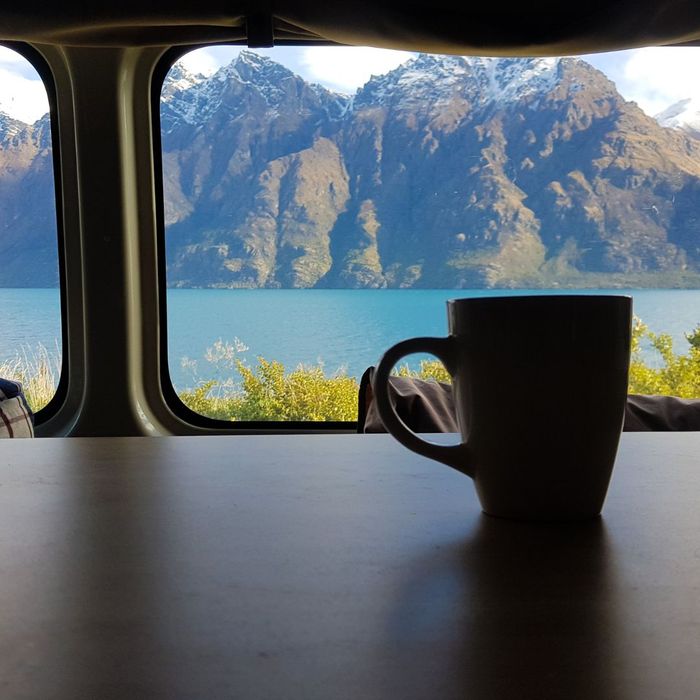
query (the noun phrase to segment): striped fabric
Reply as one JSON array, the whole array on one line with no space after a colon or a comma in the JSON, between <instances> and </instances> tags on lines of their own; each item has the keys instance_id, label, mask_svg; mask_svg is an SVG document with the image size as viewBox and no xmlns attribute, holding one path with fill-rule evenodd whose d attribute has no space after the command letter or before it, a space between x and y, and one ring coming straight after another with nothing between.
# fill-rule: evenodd
<instances>
[{"instance_id":1,"label":"striped fabric","mask_svg":"<svg viewBox=\"0 0 700 700\"><path fill-rule=\"evenodd\" d=\"M27 403L23 393L21 383L0 378L0 438L10 438L33 437L33 414Z\"/></svg>"}]
</instances>

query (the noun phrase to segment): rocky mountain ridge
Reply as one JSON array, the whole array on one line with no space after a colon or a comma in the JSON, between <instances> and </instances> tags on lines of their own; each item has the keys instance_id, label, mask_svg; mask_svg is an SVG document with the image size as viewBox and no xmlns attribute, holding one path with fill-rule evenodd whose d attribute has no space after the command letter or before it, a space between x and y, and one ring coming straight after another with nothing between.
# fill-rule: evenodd
<instances>
[{"instance_id":1,"label":"rocky mountain ridge","mask_svg":"<svg viewBox=\"0 0 700 700\"><path fill-rule=\"evenodd\" d=\"M51 127L48 113L30 125L0 113L0 287L49 287L58 285L55 194L53 172L53 156L51 146Z\"/></svg>"},{"instance_id":2,"label":"rocky mountain ridge","mask_svg":"<svg viewBox=\"0 0 700 700\"><path fill-rule=\"evenodd\" d=\"M167 210L168 281L174 286L363 287L448 287L652 284L697 275L700 261L700 222L695 211L700 193L700 143L677 130L664 128L620 96L611 80L580 59L474 59L421 55L382 76L375 76L350 99L310 85L272 61L244 51L231 65L197 84L198 93L210 96L203 124L174 123L163 137Z\"/></svg>"}]
</instances>

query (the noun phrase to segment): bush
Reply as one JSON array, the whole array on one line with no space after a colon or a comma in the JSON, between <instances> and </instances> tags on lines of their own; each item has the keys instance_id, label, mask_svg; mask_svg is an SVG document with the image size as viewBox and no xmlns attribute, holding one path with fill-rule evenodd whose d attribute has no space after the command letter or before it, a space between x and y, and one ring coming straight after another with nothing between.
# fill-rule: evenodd
<instances>
[{"instance_id":1,"label":"bush","mask_svg":"<svg viewBox=\"0 0 700 700\"><path fill-rule=\"evenodd\" d=\"M685 398L700 398L700 325L691 333L685 334L690 347L687 354L674 354L672 338L667 334L655 334L639 319L635 318L632 340L632 352L629 381L629 393L644 394L670 395ZM642 360L642 348L645 342L655 351L658 367L650 366Z\"/></svg>"},{"instance_id":2,"label":"bush","mask_svg":"<svg viewBox=\"0 0 700 700\"><path fill-rule=\"evenodd\" d=\"M354 421L357 417L357 381L343 372L327 377L322 366L300 366L288 373L280 362L258 358L256 367L252 368L238 358L238 354L247 349L237 338L231 344L220 339L204 355L215 378L202 381L197 377L197 363L187 358L182 361L183 366L192 372L196 383L195 388L180 392L179 397L187 407L207 417L233 421ZM233 369L239 374L241 380L236 382L230 374Z\"/></svg>"},{"instance_id":3,"label":"bush","mask_svg":"<svg viewBox=\"0 0 700 700\"><path fill-rule=\"evenodd\" d=\"M440 360L422 360L419 365L420 369L417 371L411 370L408 365L404 365L400 366L396 374L402 377L417 378L427 380L432 380L445 383L451 383L451 377Z\"/></svg>"},{"instance_id":4,"label":"bush","mask_svg":"<svg viewBox=\"0 0 700 700\"><path fill-rule=\"evenodd\" d=\"M178 393L180 400L189 408L196 413L210 418L222 420L235 420L235 408L230 404L235 399L218 396L212 396L212 392L217 388L217 383L214 379L200 383L196 388L186 390Z\"/></svg>"},{"instance_id":5,"label":"bush","mask_svg":"<svg viewBox=\"0 0 700 700\"><path fill-rule=\"evenodd\" d=\"M238 370L242 377L242 395L236 409L236 420L309 421L353 421L357 419L357 403L358 385L355 379L342 373L326 378L322 366L299 367L286 375L283 364L275 361L269 362L259 356L257 369L251 369L239 361Z\"/></svg>"}]
</instances>

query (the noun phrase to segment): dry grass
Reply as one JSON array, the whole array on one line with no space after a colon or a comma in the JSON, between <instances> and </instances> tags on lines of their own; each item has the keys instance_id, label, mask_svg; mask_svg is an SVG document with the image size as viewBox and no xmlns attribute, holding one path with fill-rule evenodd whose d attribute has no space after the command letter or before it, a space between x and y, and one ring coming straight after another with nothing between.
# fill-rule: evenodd
<instances>
[{"instance_id":1,"label":"dry grass","mask_svg":"<svg viewBox=\"0 0 700 700\"><path fill-rule=\"evenodd\" d=\"M14 357L0 363L0 377L20 382L30 407L35 412L47 405L55 393L60 376L62 359L60 349L57 344L55 349L50 351L42 344L33 349L25 347L18 351Z\"/></svg>"}]
</instances>

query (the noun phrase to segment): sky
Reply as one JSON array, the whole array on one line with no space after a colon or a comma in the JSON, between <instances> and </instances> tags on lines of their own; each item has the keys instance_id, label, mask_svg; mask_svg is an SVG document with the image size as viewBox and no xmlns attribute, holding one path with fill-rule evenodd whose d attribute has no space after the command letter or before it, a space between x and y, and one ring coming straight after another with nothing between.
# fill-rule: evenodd
<instances>
[{"instance_id":1,"label":"sky","mask_svg":"<svg viewBox=\"0 0 700 700\"><path fill-rule=\"evenodd\" d=\"M624 97L635 102L650 115L657 114L678 100L686 98L700 98L700 48L670 48L655 47L592 55L583 57L613 80ZM272 49L256 49L257 52L271 57L311 82L316 82L338 92L352 93L373 75L380 75L396 67L414 55L408 52L369 48L341 47L277 47ZM48 111L46 93L37 73L25 59L10 49L0 46L0 110L21 121L32 123ZM242 48L229 46L200 49L188 54L181 59L187 69L209 75L232 60Z\"/></svg>"}]
</instances>

